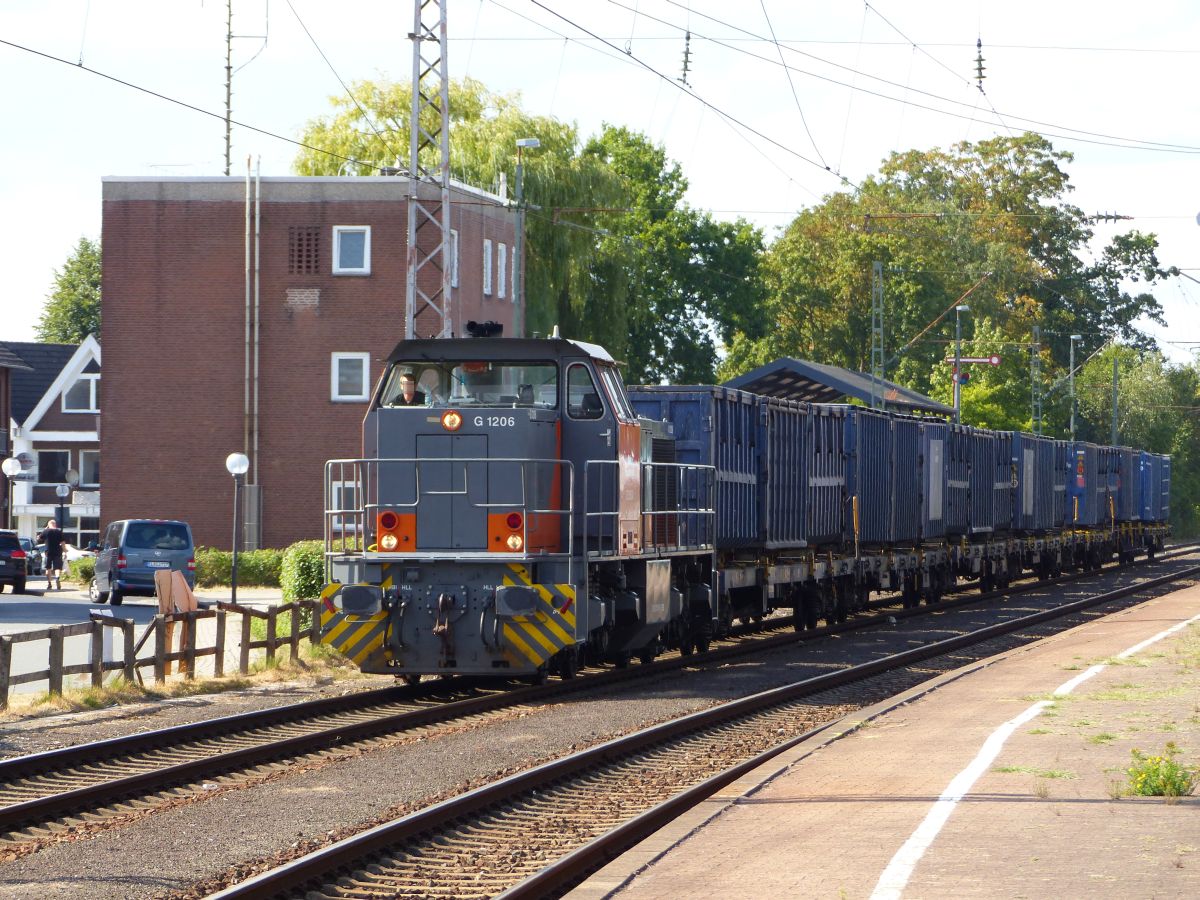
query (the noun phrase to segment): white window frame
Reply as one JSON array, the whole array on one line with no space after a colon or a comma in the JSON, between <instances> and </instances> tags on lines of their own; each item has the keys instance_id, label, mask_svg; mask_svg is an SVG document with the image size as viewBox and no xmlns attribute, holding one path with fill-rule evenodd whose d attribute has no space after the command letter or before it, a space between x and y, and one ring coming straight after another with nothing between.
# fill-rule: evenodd
<instances>
[{"instance_id":1,"label":"white window frame","mask_svg":"<svg viewBox=\"0 0 1200 900\"><path fill-rule=\"evenodd\" d=\"M497 273L496 278L498 299L505 299L507 295L507 245L504 243L499 243L497 257Z\"/></svg>"},{"instance_id":2,"label":"white window frame","mask_svg":"<svg viewBox=\"0 0 1200 900\"><path fill-rule=\"evenodd\" d=\"M493 250L493 243L491 239L484 239L483 244L482 265L483 263L482 286L482 295L489 298L493 292L492 270Z\"/></svg>"},{"instance_id":3,"label":"white window frame","mask_svg":"<svg viewBox=\"0 0 1200 900\"><path fill-rule=\"evenodd\" d=\"M72 414L95 414L99 412L98 403L98 382L100 377L100 373L83 373L69 387L63 390L60 396L60 408L63 413ZM72 408L67 406L67 395L79 382L86 380L90 382L90 408Z\"/></svg>"},{"instance_id":4,"label":"white window frame","mask_svg":"<svg viewBox=\"0 0 1200 900\"><path fill-rule=\"evenodd\" d=\"M361 526L357 520L357 514L361 511L358 504L359 485L354 480L329 482L335 510L351 510L354 512L344 516L335 512L330 514L330 526L332 531L336 533L357 533L361 530ZM349 506L343 505L343 492L350 488L353 492L353 503Z\"/></svg>"},{"instance_id":5,"label":"white window frame","mask_svg":"<svg viewBox=\"0 0 1200 900\"><path fill-rule=\"evenodd\" d=\"M83 480L86 469L84 462L84 458L90 455L94 455L99 458L100 450L81 450L79 452L79 461L80 483L80 487L98 487L100 483L99 481L92 482Z\"/></svg>"},{"instance_id":6,"label":"white window frame","mask_svg":"<svg viewBox=\"0 0 1200 900\"><path fill-rule=\"evenodd\" d=\"M371 275L371 226L365 225L356 225L354 226L333 226L332 255L332 273L336 275ZM345 233L364 233L364 255L362 267L341 267L340 262L340 248L341 236Z\"/></svg>"},{"instance_id":7,"label":"white window frame","mask_svg":"<svg viewBox=\"0 0 1200 900\"><path fill-rule=\"evenodd\" d=\"M451 229L450 234L450 248L451 258L449 262L451 279L451 287L456 288L459 286L459 232L455 229Z\"/></svg>"},{"instance_id":8,"label":"white window frame","mask_svg":"<svg viewBox=\"0 0 1200 900\"><path fill-rule=\"evenodd\" d=\"M330 398L332 402L364 402L369 400L372 388L370 376L370 352L332 352L331 357L331 391ZM359 394L351 395L344 395L339 393L339 371L340 363L345 360L358 360L362 362L363 370L363 381L362 390Z\"/></svg>"}]
</instances>

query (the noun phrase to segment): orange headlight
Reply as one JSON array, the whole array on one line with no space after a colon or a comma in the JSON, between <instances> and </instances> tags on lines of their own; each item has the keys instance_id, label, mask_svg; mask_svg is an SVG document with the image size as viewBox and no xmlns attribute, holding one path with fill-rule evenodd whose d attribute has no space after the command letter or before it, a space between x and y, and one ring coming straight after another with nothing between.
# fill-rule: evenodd
<instances>
[{"instance_id":1,"label":"orange headlight","mask_svg":"<svg viewBox=\"0 0 1200 900\"><path fill-rule=\"evenodd\" d=\"M459 412L452 410L448 410L441 415L441 423L444 428L449 431L455 431L459 429L463 423L463 418Z\"/></svg>"},{"instance_id":2,"label":"orange headlight","mask_svg":"<svg viewBox=\"0 0 1200 900\"><path fill-rule=\"evenodd\" d=\"M384 533L379 540L379 545L381 549L387 552L394 551L397 547L399 542L397 536L392 533Z\"/></svg>"}]
</instances>

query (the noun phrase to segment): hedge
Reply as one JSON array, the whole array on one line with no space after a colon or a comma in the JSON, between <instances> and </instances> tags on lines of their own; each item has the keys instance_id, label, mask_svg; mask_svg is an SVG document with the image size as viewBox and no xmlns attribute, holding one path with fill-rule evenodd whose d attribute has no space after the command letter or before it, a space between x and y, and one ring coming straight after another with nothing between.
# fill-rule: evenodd
<instances>
[{"instance_id":1,"label":"hedge","mask_svg":"<svg viewBox=\"0 0 1200 900\"><path fill-rule=\"evenodd\" d=\"M281 575L284 602L302 599L314 599L319 597L325 582L324 545L320 540L295 542L283 552Z\"/></svg>"},{"instance_id":2,"label":"hedge","mask_svg":"<svg viewBox=\"0 0 1200 900\"><path fill-rule=\"evenodd\" d=\"M279 587L281 582L280 576L284 551L276 549L242 550L238 555L238 582L240 586ZM198 547L195 554L196 566L196 586L201 587L230 586L232 575L232 552L204 547Z\"/></svg>"}]
</instances>

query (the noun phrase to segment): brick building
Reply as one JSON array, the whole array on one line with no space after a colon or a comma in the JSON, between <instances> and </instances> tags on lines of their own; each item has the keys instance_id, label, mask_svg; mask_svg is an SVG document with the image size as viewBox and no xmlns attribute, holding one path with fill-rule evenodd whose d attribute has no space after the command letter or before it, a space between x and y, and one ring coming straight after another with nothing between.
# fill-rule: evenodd
<instances>
[{"instance_id":1,"label":"brick building","mask_svg":"<svg viewBox=\"0 0 1200 900\"><path fill-rule=\"evenodd\" d=\"M247 545L277 547L322 534L323 464L328 459L361 455L361 424L368 397L390 351L404 336L408 180L402 177L264 178L256 185L239 178L113 178L103 180L103 339L105 358L101 446L105 461L104 521L136 516L179 518L191 522L198 544L228 548L231 544L233 481L223 463L231 451L251 456ZM453 333L462 334L467 320L495 320L512 334L514 213L503 197L456 184L451 191ZM418 335L433 334L434 318L418 318ZM435 284L440 274L430 266L423 273Z\"/></svg>"}]
</instances>

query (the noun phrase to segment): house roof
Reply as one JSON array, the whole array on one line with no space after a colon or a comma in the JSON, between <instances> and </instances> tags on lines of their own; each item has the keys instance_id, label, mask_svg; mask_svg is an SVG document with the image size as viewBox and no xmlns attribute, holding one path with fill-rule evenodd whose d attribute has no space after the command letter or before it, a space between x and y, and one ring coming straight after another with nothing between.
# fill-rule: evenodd
<instances>
[{"instance_id":1,"label":"house roof","mask_svg":"<svg viewBox=\"0 0 1200 900\"><path fill-rule=\"evenodd\" d=\"M15 352L28 368L24 370L14 370L12 374L11 390L12 398L12 417L19 425L25 422L78 349L78 345L16 342L9 341L3 345Z\"/></svg>"},{"instance_id":2,"label":"house roof","mask_svg":"<svg viewBox=\"0 0 1200 900\"><path fill-rule=\"evenodd\" d=\"M6 368L12 370L24 370L28 371L31 367L26 364L17 353L8 346L8 342L4 342L0 341L0 368Z\"/></svg>"},{"instance_id":3,"label":"house roof","mask_svg":"<svg viewBox=\"0 0 1200 900\"><path fill-rule=\"evenodd\" d=\"M846 396L870 403L872 399L872 376L839 367L785 357L726 382L726 386L764 395L794 400L825 403L836 402ZM904 411L918 411L951 416L954 409L917 392L885 380L876 383L875 396L881 394L887 406Z\"/></svg>"}]
</instances>

